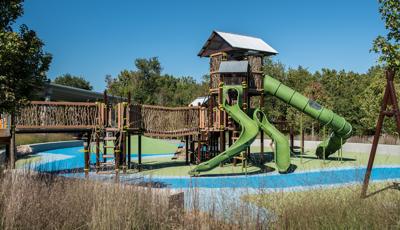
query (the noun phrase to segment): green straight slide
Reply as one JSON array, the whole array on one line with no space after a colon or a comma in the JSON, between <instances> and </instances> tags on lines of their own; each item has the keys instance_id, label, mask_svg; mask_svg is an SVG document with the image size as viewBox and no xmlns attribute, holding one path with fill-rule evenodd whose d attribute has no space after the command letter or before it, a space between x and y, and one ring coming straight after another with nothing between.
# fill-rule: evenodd
<instances>
[{"instance_id":1,"label":"green straight slide","mask_svg":"<svg viewBox=\"0 0 400 230\"><path fill-rule=\"evenodd\" d=\"M273 140L275 141L275 162L279 172L282 173L286 173L290 166L290 148L288 138L272 125L267 119L266 115L260 110L256 109L253 115L253 119L257 122L258 126Z\"/></svg>"},{"instance_id":2,"label":"green straight slide","mask_svg":"<svg viewBox=\"0 0 400 230\"><path fill-rule=\"evenodd\" d=\"M200 164L188 173L191 175L197 175L201 172L208 171L216 167L221 163L239 154L247 148L254 140L258 134L259 130L257 123L252 119L240 108L242 96L242 86L230 86L226 87L223 87L223 102L222 107L232 118L234 120L241 126L241 132L239 138L225 151L221 153L215 157L205 162ZM226 100L226 96L229 90L237 91L237 102L233 105L228 105Z\"/></svg>"},{"instance_id":3,"label":"green straight slide","mask_svg":"<svg viewBox=\"0 0 400 230\"><path fill-rule=\"evenodd\" d=\"M316 150L316 155L320 158L326 157L334 153L341 148L342 144L351 136L352 130L352 126L342 117L336 114L330 110L323 107L316 102L307 98L291 88L286 86L279 81L267 75L264 78L264 91L269 94L274 96L291 106L313 118L319 121L324 125L331 128L333 131L328 138L319 145Z\"/></svg>"}]
</instances>

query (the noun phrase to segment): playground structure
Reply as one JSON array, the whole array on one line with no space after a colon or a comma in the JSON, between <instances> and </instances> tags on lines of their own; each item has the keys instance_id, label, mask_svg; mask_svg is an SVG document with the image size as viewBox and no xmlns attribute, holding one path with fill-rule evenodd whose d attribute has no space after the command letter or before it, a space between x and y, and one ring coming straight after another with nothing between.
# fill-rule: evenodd
<instances>
[{"instance_id":1,"label":"playground structure","mask_svg":"<svg viewBox=\"0 0 400 230\"><path fill-rule=\"evenodd\" d=\"M280 173L291 172L290 162L291 146L287 137L271 124L263 111L267 109L264 103L266 96L273 96L331 128L333 133L317 147L316 156L324 158L336 152L351 135L352 127L345 119L304 96L273 78L263 74L263 58L278 53L261 39L251 37L214 31L201 50L198 56L210 58L210 80L208 100L204 105L185 107L166 107L131 103L129 94L126 102L110 103L106 92L102 102L45 102L33 101L15 117L3 116L7 121L0 130L0 135L10 147L7 154L12 159L15 149L15 133L37 133L64 132L83 133L85 165L84 170L87 176L90 170L90 151L94 150L96 155L95 170L99 173L108 172L111 167L118 173L121 168L124 173L129 168L142 169L142 156L141 135L168 138L184 137L186 145L185 163L198 164L189 174L195 175L212 169L232 159L246 161L251 153L250 145L260 133L261 150L259 154L264 154L264 134L268 135L275 143L275 162ZM138 135L138 161L134 165L131 161L131 135Z\"/></svg>"}]
</instances>

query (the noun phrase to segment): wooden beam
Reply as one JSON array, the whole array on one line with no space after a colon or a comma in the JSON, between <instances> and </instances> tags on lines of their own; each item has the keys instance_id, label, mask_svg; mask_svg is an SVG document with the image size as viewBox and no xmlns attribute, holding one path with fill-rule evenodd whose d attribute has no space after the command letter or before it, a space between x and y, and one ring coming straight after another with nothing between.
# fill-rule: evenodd
<instances>
[{"instance_id":1,"label":"wooden beam","mask_svg":"<svg viewBox=\"0 0 400 230\"><path fill-rule=\"evenodd\" d=\"M186 165L189 165L189 136L187 136L189 135L185 136L185 161Z\"/></svg>"},{"instance_id":2,"label":"wooden beam","mask_svg":"<svg viewBox=\"0 0 400 230\"><path fill-rule=\"evenodd\" d=\"M361 197L365 199L367 191L372 170L375 158L381 132L385 116L387 116L387 109L388 105L391 105L394 112L395 119L398 133L400 133L400 112L398 106L398 102L393 81L394 81L395 71L388 69L386 72L386 85L382 103L381 102L381 107L377 122L375 134L372 145L369 159L364 179L361 193Z\"/></svg>"},{"instance_id":3,"label":"wooden beam","mask_svg":"<svg viewBox=\"0 0 400 230\"><path fill-rule=\"evenodd\" d=\"M138 163L139 171L141 171L142 163L142 136L140 133L138 136Z\"/></svg>"}]
</instances>

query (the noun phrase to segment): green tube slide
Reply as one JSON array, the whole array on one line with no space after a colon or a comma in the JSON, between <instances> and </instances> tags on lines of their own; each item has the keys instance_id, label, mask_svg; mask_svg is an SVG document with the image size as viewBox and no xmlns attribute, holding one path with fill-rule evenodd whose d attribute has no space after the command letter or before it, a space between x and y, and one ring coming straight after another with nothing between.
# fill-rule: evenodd
<instances>
[{"instance_id":1,"label":"green tube slide","mask_svg":"<svg viewBox=\"0 0 400 230\"><path fill-rule=\"evenodd\" d=\"M267 75L264 78L264 90L265 92L274 96L291 106L313 118L319 121L324 125L331 128L333 131L327 139L320 143L316 150L316 155L320 158L326 157L336 152L341 146L352 134L352 127L344 118L325 108L314 101L307 98L291 88L286 86L279 81Z\"/></svg>"},{"instance_id":2,"label":"green tube slide","mask_svg":"<svg viewBox=\"0 0 400 230\"><path fill-rule=\"evenodd\" d=\"M241 128L241 132L239 138L225 151L221 153L215 157L205 162L200 164L190 171L189 174L193 176L197 175L201 172L207 171L217 167L220 163L225 161L239 154L247 148L253 142L257 135L259 130L257 123L252 119L240 108L242 95L242 86L228 86L223 88L223 101L222 108L239 124ZM237 102L233 105L228 105L226 96L230 90L236 91L237 95Z\"/></svg>"},{"instance_id":3,"label":"green tube slide","mask_svg":"<svg viewBox=\"0 0 400 230\"><path fill-rule=\"evenodd\" d=\"M275 141L275 162L279 172L284 173L288 172L290 165L290 148L288 138L284 135L270 123L267 119L266 115L260 110L256 109L253 115L253 120L255 120L260 128L272 139Z\"/></svg>"}]
</instances>

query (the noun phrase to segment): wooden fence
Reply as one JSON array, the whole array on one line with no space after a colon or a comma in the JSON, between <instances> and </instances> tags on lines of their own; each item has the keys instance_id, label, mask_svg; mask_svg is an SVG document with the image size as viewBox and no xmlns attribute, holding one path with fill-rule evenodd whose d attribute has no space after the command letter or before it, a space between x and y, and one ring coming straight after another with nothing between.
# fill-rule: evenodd
<instances>
[{"instance_id":1,"label":"wooden fence","mask_svg":"<svg viewBox=\"0 0 400 230\"><path fill-rule=\"evenodd\" d=\"M22 108L15 121L17 130L32 129L32 130L39 129L49 130L54 129L90 129L99 124L101 120L98 104L94 103L76 102L55 102L33 101L30 104Z\"/></svg>"},{"instance_id":2,"label":"wooden fence","mask_svg":"<svg viewBox=\"0 0 400 230\"><path fill-rule=\"evenodd\" d=\"M143 130L144 134L148 136L171 137L175 137L187 135L196 134L199 132L200 122L200 107L166 107L146 105L131 105L129 109L129 114L128 118L129 128L134 129L139 129Z\"/></svg>"}]
</instances>

